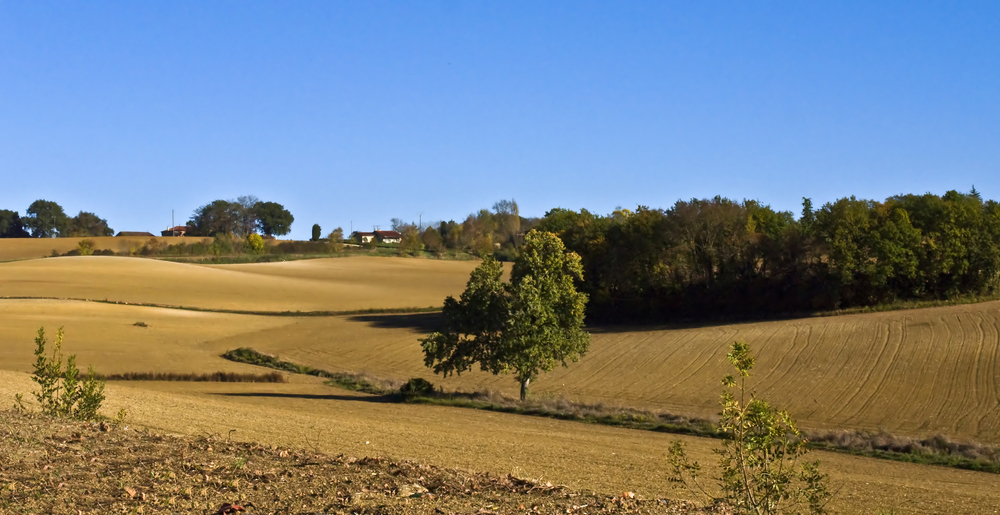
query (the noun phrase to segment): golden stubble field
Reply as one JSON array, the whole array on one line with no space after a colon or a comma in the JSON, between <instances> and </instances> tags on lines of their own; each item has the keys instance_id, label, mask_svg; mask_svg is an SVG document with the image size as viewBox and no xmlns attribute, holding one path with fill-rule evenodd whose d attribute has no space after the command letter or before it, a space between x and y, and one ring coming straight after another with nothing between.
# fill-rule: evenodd
<instances>
[{"instance_id":1,"label":"golden stubble field","mask_svg":"<svg viewBox=\"0 0 1000 515\"><path fill-rule=\"evenodd\" d=\"M374 257L352 257L255 264L207 266L128 257L81 256L20 261L0 264L0 297L50 297L92 299L216 309L259 311L346 311L350 310L441 306L446 295L460 293L477 263L470 261L447 261Z\"/></svg>"},{"instance_id":2,"label":"golden stubble field","mask_svg":"<svg viewBox=\"0 0 1000 515\"><path fill-rule=\"evenodd\" d=\"M538 395L561 395L583 400L649 407L690 415L714 415L727 344L738 338L749 341L758 356L758 391L790 410L803 426L814 428L880 428L911 437L942 433L955 438L998 442L997 352L1000 302L975 305L788 321L687 328L594 328L591 352L580 362L541 377L534 386ZM651 433L450 408L386 404L318 384L314 379L298 376L288 385L238 385L162 383L111 384L112 401L128 405L138 423L186 433L237 429L243 438L321 446L329 452L378 453L467 468L508 472L515 468L585 488L663 491L663 449L671 437ZM67 328L66 351L106 373L137 371L205 372L253 370L217 357L225 350L245 345L311 366L397 378L423 376L448 388L498 388L514 395L514 381L475 373L443 381L424 368L417 339L435 324L435 314L365 315L326 317L283 317L227 314L73 301L0 299L0 368L8 370L6 393L22 389L31 365L34 332L40 326ZM92 298L243 310L351 310L440 304L444 295L460 293L475 263L381 258L345 258L255 265L199 266L130 258L54 258L0 264L0 295ZM844 512L874 512L877 507L930 512L978 512L972 506L996 505L997 476L823 454L844 487L838 498ZM711 462L710 441L687 439L703 462Z\"/></svg>"},{"instance_id":3,"label":"golden stubble field","mask_svg":"<svg viewBox=\"0 0 1000 515\"><path fill-rule=\"evenodd\" d=\"M76 248L81 240L91 240L96 250L110 249L116 252L125 252L133 248L139 248L151 238L149 237L115 237L60 238L27 238L5 239L0 247L0 262L4 261L21 260L48 257L54 250L61 255ZM211 240L210 238L180 237L162 237L156 236L157 240L170 245L183 242L190 244L203 240Z\"/></svg>"}]
</instances>

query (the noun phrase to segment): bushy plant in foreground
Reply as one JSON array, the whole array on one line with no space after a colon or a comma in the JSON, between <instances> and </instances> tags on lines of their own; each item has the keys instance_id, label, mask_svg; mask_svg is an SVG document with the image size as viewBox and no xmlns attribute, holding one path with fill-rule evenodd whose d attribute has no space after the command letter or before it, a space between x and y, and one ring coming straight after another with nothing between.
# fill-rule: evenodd
<instances>
[{"instance_id":1,"label":"bushy plant in foreground","mask_svg":"<svg viewBox=\"0 0 1000 515\"><path fill-rule=\"evenodd\" d=\"M39 386L39 390L33 393L43 413L53 416L69 416L83 420L95 420L102 403L105 398L104 393L105 382L98 378L93 366L89 368L87 376L81 380L80 372L76 365L76 355L71 355L67 358L64 366L61 348L64 337L63 329L59 329L50 355L45 351L48 344L43 327L39 329L35 341L36 347L34 353L36 357L32 379ZM16 406L23 411L22 397L19 393L16 397Z\"/></svg>"},{"instance_id":2,"label":"bushy plant in foreground","mask_svg":"<svg viewBox=\"0 0 1000 515\"><path fill-rule=\"evenodd\" d=\"M723 379L725 389L721 399L722 408L719 429L725 436L723 447L715 451L720 457L721 476L716 478L722 490L722 497L717 499L733 507L737 513L758 514L796 513L804 509L813 514L825 513L825 505L830 496L827 485L827 475L819 472L819 461L799 463L800 458L807 453L806 442L786 411L775 408L748 389L746 382L755 360L745 342L735 342L726 357L738 371L738 379L730 375ZM689 461L681 442L675 440L669 452L668 460L673 469L670 480L702 493L710 498L714 497L697 481L701 468L699 463Z\"/></svg>"}]
</instances>

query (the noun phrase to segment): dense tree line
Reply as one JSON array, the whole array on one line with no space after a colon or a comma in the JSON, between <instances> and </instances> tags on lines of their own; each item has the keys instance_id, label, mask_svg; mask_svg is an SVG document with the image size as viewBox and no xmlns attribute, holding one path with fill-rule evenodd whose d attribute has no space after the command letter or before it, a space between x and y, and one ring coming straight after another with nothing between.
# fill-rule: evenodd
<instances>
[{"instance_id":1,"label":"dense tree line","mask_svg":"<svg viewBox=\"0 0 1000 515\"><path fill-rule=\"evenodd\" d=\"M246 195L233 200L217 200L196 209L187 225L187 234L193 236L214 236L218 234L232 234L244 238L259 231L266 236L281 236L289 233L294 219L293 215L280 204L273 202L265 202L252 195Z\"/></svg>"},{"instance_id":2,"label":"dense tree line","mask_svg":"<svg viewBox=\"0 0 1000 515\"><path fill-rule=\"evenodd\" d=\"M608 216L556 208L547 213L537 228L558 234L568 248L581 255L585 272L582 290L590 295L589 316L594 321L659 321L713 317L763 316L881 304L899 300L946 299L965 295L996 294L1000 275L1000 205L994 201L984 201L974 189L969 194L950 191L943 195L899 195L881 202L845 197L815 210L806 198L800 218L754 201L737 202L725 198L679 201L668 209L639 208L634 212L618 210Z\"/></svg>"},{"instance_id":3,"label":"dense tree line","mask_svg":"<svg viewBox=\"0 0 1000 515\"><path fill-rule=\"evenodd\" d=\"M17 211L5 210L0 210L0 238L11 238L34 237L38 238L67 237L110 236L115 233L108 225L107 221L91 212L81 211L75 216L71 217L66 214L62 206L55 202L41 199L32 203L27 209L23 218Z\"/></svg>"}]
</instances>

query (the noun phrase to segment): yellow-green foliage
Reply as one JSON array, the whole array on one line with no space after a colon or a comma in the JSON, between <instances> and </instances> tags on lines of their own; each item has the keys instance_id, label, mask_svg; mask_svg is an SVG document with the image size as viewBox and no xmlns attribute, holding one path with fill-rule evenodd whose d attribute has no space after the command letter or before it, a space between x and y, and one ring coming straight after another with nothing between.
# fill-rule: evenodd
<instances>
[{"instance_id":1,"label":"yellow-green foliage","mask_svg":"<svg viewBox=\"0 0 1000 515\"><path fill-rule=\"evenodd\" d=\"M745 384L755 361L746 342L734 342L726 358L738 371L738 378L730 375L722 379L725 389L721 399L722 409L719 428L726 436L722 448L716 451L720 458L721 477L716 478L722 489L722 500L738 513L759 514L798 513L803 510L813 514L826 513L825 507L830 495L827 486L827 475L819 472L819 462L799 461L807 452L806 441L787 412L776 408L754 394ZM683 484L709 495L698 483L699 464L688 460L682 444L676 440L669 451L668 460L673 469L670 481Z\"/></svg>"},{"instance_id":2,"label":"yellow-green foliage","mask_svg":"<svg viewBox=\"0 0 1000 515\"><path fill-rule=\"evenodd\" d=\"M265 244L263 238L258 234L254 233L247 236L244 246L245 251L249 253L258 254L262 254L265 248Z\"/></svg>"},{"instance_id":3,"label":"yellow-green foliage","mask_svg":"<svg viewBox=\"0 0 1000 515\"><path fill-rule=\"evenodd\" d=\"M80 253L80 254L85 256L94 254L94 244L93 240L85 239L78 242L77 249Z\"/></svg>"},{"instance_id":4,"label":"yellow-green foliage","mask_svg":"<svg viewBox=\"0 0 1000 515\"><path fill-rule=\"evenodd\" d=\"M61 327L58 332L50 356L46 355L47 340L43 328L39 328L35 341L36 348L34 352L36 359L32 380L39 385L39 390L34 395L45 414L53 416L70 416L84 420L91 420L95 419L105 397L103 393L105 382L98 378L94 368L90 367L86 378L81 381L75 355L68 356L64 369L61 351L64 333ZM18 394L15 405L22 407L21 398Z\"/></svg>"}]
</instances>

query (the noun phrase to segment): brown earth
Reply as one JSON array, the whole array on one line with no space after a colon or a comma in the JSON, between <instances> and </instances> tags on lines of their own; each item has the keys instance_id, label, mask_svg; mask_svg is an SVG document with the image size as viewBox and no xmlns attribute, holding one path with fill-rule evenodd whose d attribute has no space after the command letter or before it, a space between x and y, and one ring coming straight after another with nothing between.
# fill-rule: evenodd
<instances>
[{"instance_id":1,"label":"brown earth","mask_svg":"<svg viewBox=\"0 0 1000 515\"><path fill-rule=\"evenodd\" d=\"M575 492L564 487L517 477L468 472L382 458L358 458L234 441L220 435L196 436L165 435L106 424L87 423L0 412L0 422L5 430L0 441L0 514L15 514L212 513L227 503L245 505L250 514L378 513L385 514L520 513L688 513L699 511L674 501Z\"/></svg>"}]
</instances>

